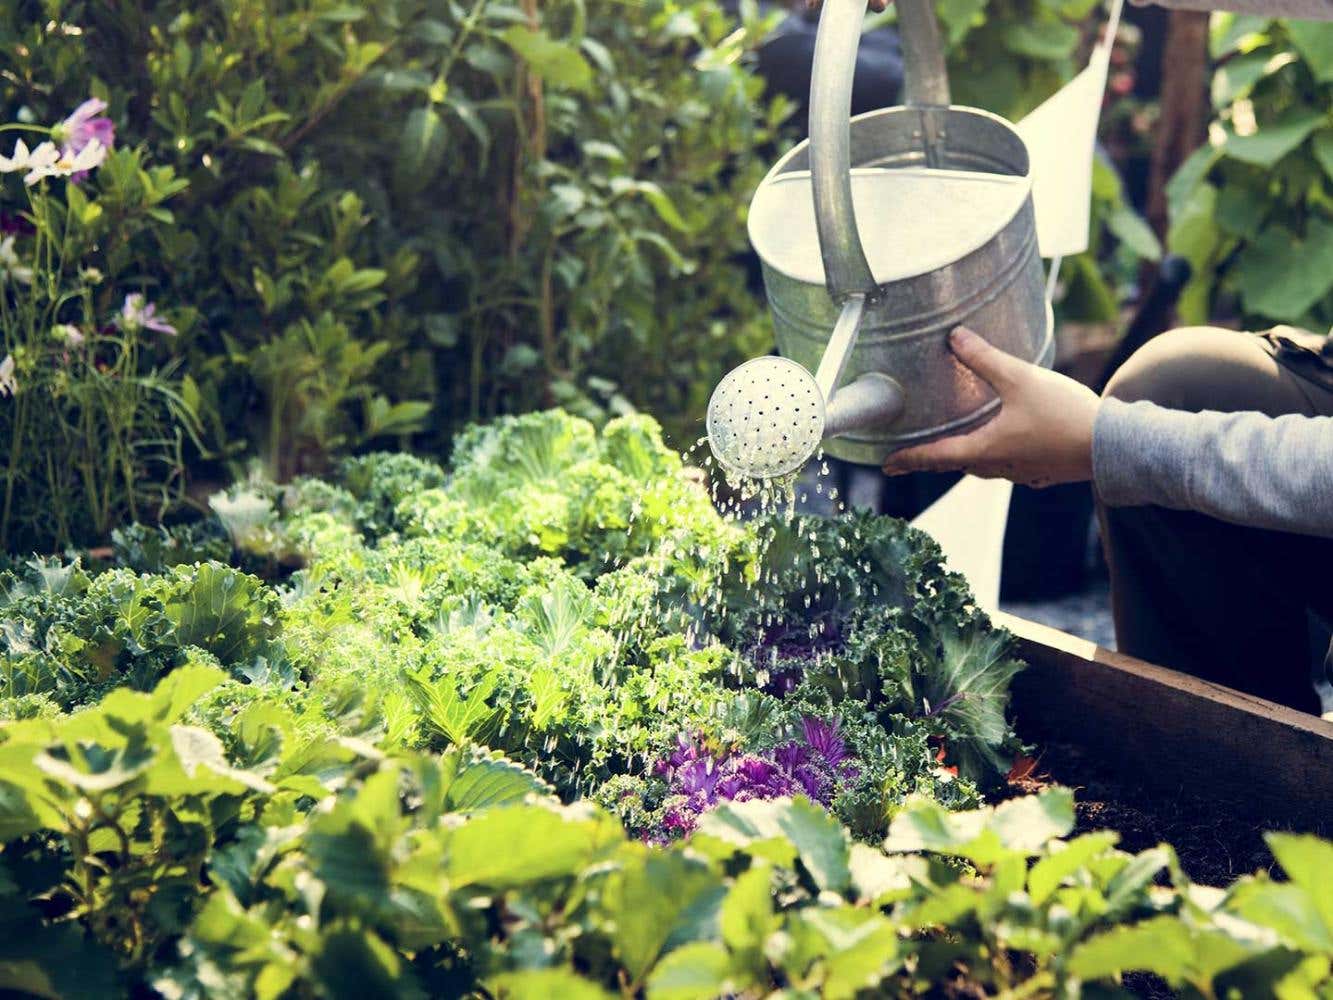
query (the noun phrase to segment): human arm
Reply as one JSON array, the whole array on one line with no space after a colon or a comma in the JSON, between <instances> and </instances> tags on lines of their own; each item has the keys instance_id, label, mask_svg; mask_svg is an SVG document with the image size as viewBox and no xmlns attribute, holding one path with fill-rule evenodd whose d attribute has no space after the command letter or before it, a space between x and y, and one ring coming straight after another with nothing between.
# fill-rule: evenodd
<instances>
[{"instance_id":1,"label":"human arm","mask_svg":"<svg viewBox=\"0 0 1333 1000\"><path fill-rule=\"evenodd\" d=\"M1229 11L1243 14L1313 20L1333 20L1333 0L1133 0L1137 5L1145 6L1150 3L1171 9L1201 11Z\"/></svg>"},{"instance_id":2,"label":"human arm","mask_svg":"<svg viewBox=\"0 0 1333 1000\"><path fill-rule=\"evenodd\" d=\"M1313 20L1333 20L1333 0L1133 0L1137 5L1146 6L1152 4L1172 9L1202 11L1229 11L1245 14ZM892 0L868 0L871 10L884 11ZM818 6L820 0L806 0L810 7Z\"/></svg>"},{"instance_id":3,"label":"human arm","mask_svg":"<svg viewBox=\"0 0 1333 1000\"><path fill-rule=\"evenodd\" d=\"M1002 399L997 417L973 432L896 452L885 464L886 473L962 470L987 478L1001 477L1036 486L1093 479L1103 501L1112 506L1149 505L1195 510L1227 521L1278 530L1333 537L1333 418L1296 415L1272 418L1256 413L1192 413L1170 410L1151 404L1102 400L1075 381L1009 356L970 332L956 330L951 343L958 359L991 384Z\"/></svg>"},{"instance_id":4,"label":"human arm","mask_svg":"<svg viewBox=\"0 0 1333 1000\"><path fill-rule=\"evenodd\" d=\"M1150 403L1102 402L1095 424L1092 451L1093 477L1103 501L1111 506L1154 505L1176 509L1196 510L1222 520L1262 528L1333 538L1333 417L1312 417L1296 414L1273 417L1254 412L1227 413L1213 412L1192 413L1163 408Z\"/></svg>"}]
</instances>

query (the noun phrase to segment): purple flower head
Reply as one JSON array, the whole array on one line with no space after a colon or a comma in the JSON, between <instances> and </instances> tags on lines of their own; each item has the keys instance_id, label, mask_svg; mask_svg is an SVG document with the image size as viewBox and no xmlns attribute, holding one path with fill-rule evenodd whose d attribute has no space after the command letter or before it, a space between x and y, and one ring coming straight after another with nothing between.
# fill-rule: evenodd
<instances>
[{"instance_id":1,"label":"purple flower head","mask_svg":"<svg viewBox=\"0 0 1333 1000\"><path fill-rule=\"evenodd\" d=\"M794 775L801 791L811 799L826 805L830 802L831 780L827 774L817 767L807 765L798 769Z\"/></svg>"},{"instance_id":2,"label":"purple flower head","mask_svg":"<svg viewBox=\"0 0 1333 1000\"><path fill-rule=\"evenodd\" d=\"M35 227L20 215L14 215L0 211L0 236L12 236L29 235L35 232Z\"/></svg>"},{"instance_id":3,"label":"purple flower head","mask_svg":"<svg viewBox=\"0 0 1333 1000\"><path fill-rule=\"evenodd\" d=\"M839 720L835 718L827 723L807 716L802 718L802 728L805 741L823 760L830 767L835 768L845 760L847 756L845 741L838 735Z\"/></svg>"},{"instance_id":4,"label":"purple flower head","mask_svg":"<svg viewBox=\"0 0 1333 1000\"><path fill-rule=\"evenodd\" d=\"M743 777L746 782L757 785L764 785L770 783L777 774L777 767L774 763L752 755L747 755L739 760L736 765L736 772Z\"/></svg>"},{"instance_id":5,"label":"purple flower head","mask_svg":"<svg viewBox=\"0 0 1333 1000\"><path fill-rule=\"evenodd\" d=\"M697 814L687 807L676 807L667 810L663 817L662 826L669 836L684 836L693 830L697 822Z\"/></svg>"},{"instance_id":6,"label":"purple flower head","mask_svg":"<svg viewBox=\"0 0 1333 1000\"><path fill-rule=\"evenodd\" d=\"M709 800L715 797L719 771L711 757L699 760L692 761L676 769L674 784L681 793L690 796L701 795Z\"/></svg>"},{"instance_id":7,"label":"purple flower head","mask_svg":"<svg viewBox=\"0 0 1333 1000\"><path fill-rule=\"evenodd\" d=\"M124 332L135 332L145 329L174 336L177 332L176 328L164 320L157 318L155 304L146 302L142 293L130 293L126 297L116 323Z\"/></svg>"},{"instance_id":8,"label":"purple flower head","mask_svg":"<svg viewBox=\"0 0 1333 1000\"><path fill-rule=\"evenodd\" d=\"M96 98L90 98L82 103L62 122L53 131L53 137L62 147L63 151L76 154L95 139L105 148L112 149L115 139L115 128L111 119L101 114L107 107L106 101Z\"/></svg>"},{"instance_id":9,"label":"purple flower head","mask_svg":"<svg viewBox=\"0 0 1333 1000\"><path fill-rule=\"evenodd\" d=\"M67 157L75 157L95 140L105 150L113 149L115 138L115 128L111 119L100 114L108 108L106 102L97 98L90 98L77 107L73 113L55 127L52 134L55 141L60 144L62 154ZM73 173L70 178L73 183L80 183L88 174L88 170L80 170Z\"/></svg>"},{"instance_id":10,"label":"purple flower head","mask_svg":"<svg viewBox=\"0 0 1333 1000\"><path fill-rule=\"evenodd\" d=\"M810 753L809 747L795 742L790 742L777 748L774 752L774 757L781 768L788 773L793 773L806 762Z\"/></svg>"}]
</instances>

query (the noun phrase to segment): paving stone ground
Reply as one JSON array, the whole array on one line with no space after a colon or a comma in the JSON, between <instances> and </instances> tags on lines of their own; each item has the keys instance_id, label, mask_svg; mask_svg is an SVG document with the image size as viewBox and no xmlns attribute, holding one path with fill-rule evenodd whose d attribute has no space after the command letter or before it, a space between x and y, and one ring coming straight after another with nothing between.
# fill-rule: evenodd
<instances>
[{"instance_id":1,"label":"paving stone ground","mask_svg":"<svg viewBox=\"0 0 1333 1000\"><path fill-rule=\"evenodd\" d=\"M1085 591L1055 600L1040 602L1002 602L1002 610L1052 627L1112 650L1116 649L1114 629L1111 614L1109 588L1104 577L1092 582Z\"/></svg>"}]
</instances>

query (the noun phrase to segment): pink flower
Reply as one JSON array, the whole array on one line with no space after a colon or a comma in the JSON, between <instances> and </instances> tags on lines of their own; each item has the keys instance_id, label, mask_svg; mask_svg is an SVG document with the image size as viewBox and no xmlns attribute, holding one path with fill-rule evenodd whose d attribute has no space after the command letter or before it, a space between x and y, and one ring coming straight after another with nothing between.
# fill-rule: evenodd
<instances>
[{"instance_id":1,"label":"pink flower","mask_svg":"<svg viewBox=\"0 0 1333 1000\"><path fill-rule=\"evenodd\" d=\"M126 297L116 323L124 332L136 332L145 329L163 333L174 336L177 332L176 328L164 320L156 318L156 306L152 303L147 303L141 293L130 293Z\"/></svg>"},{"instance_id":2,"label":"pink flower","mask_svg":"<svg viewBox=\"0 0 1333 1000\"><path fill-rule=\"evenodd\" d=\"M115 138L115 128L111 119L100 114L107 108L106 102L97 98L90 98L84 102L70 115L53 130L53 136L62 146L62 153L67 157L75 157L94 141L105 150L113 149ZM71 180L77 183L88 175L87 169L73 172Z\"/></svg>"}]
</instances>

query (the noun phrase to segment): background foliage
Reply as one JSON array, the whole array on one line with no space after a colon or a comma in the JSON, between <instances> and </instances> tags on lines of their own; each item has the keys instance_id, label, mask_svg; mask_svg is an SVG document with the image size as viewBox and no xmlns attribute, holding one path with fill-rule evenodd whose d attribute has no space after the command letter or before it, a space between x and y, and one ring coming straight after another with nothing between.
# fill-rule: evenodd
<instances>
[{"instance_id":1,"label":"background foliage","mask_svg":"<svg viewBox=\"0 0 1333 1000\"><path fill-rule=\"evenodd\" d=\"M174 220L135 248L136 281L178 313L184 352L215 456L261 453L276 478L327 468L331 457L375 440L406 435L439 452L462 421L557 403L597 419L638 406L663 416L672 440L691 441L713 380L730 365L769 348L770 333L748 256L742 216L755 183L786 141L779 128L791 109L765 98L747 59L773 21L745 2L729 14L716 4L681 0L433 3L415 0L349 6L334 0L245 0L239 3L110 5L80 0L23 0L0 19L0 117L56 120L90 93L107 99L123 145L141 147L148 162L172 168L186 186L173 200ZM941 5L958 98L1016 117L1031 108L1075 70L1092 0L952 0Z\"/></svg>"},{"instance_id":2,"label":"background foliage","mask_svg":"<svg viewBox=\"0 0 1333 1000\"><path fill-rule=\"evenodd\" d=\"M753 20L740 30L712 4L581 2L543 4L390 2L351 6L332 0L247 0L243 3L122 5L49 1L9 4L0 27L0 109L55 120L90 92L108 99L124 145L140 145L189 184L175 203L176 223L139 251L140 280L155 296L195 310L185 349L217 449L228 454L255 446L278 477L325 467L331 455L372 439L421 431L433 405L429 439L440 447L459 420L557 402L594 413L625 408L617 382L632 360L639 403L677 414L698 412L701 377L762 347L761 306L745 291L741 214L782 108L765 105L743 59L763 27Z\"/></svg>"},{"instance_id":3,"label":"background foliage","mask_svg":"<svg viewBox=\"0 0 1333 1000\"><path fill-rule=\"evenodd\" d=\"M1223 15L1214 24L1211 55L1221 63L1213 79L1211 99L1217 116L1210 128L1209 143L1184 164L1169 188L1172 222L1169 240L1172 249L1190 258L1196 273L1181 303L1182 319L1195 324L1216 316L1235 317L1256 330L1276 323L1292 323L1323 333L1333 326L1333 25L1316 22L1287 22L1254 16Z\"/></svg>"}]
</instances>

